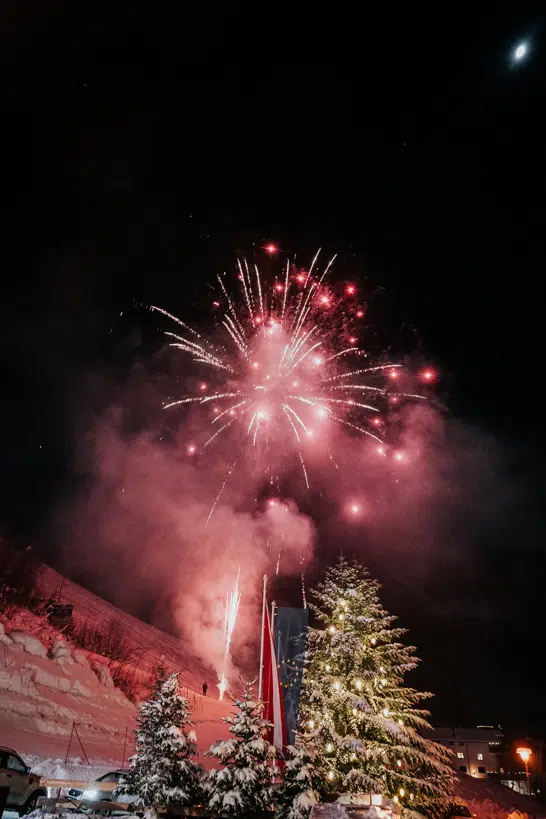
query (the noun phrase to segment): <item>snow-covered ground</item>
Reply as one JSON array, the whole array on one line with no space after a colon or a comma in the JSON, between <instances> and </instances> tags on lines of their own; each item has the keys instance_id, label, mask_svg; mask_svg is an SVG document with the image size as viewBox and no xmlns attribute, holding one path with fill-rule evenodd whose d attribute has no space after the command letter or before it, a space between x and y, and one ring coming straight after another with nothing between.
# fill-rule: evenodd
<instances>
[{"instance_id":1,"label":"snow-covered ground","mask_svg":"<svg viewBox=\"0 0 546 819\"><path fill-rule=\"evenodd\" d=\"M73 648L55 628L25 609L11 611L11 619L3 616L0 622L0 743L14 748L41 775L53 778L93 779L114 768L119 768L133 751L133 732L138 709L114 686L105 659ZM62 585L61 601L74 603L74 615L96 623L118 623L143 650L139 653L137 670L148 673L162 662L171 670L180 671L182 692L190 698L200 754L200 762L208 768L212 763L202 755L214 741L228 737L227 727L220 719L230 711L230 703L200 695L202 682L208 679L210 692L214 690L212 672L198 663L182 642L124 613L77 585L65 579ZM40 584L57 592L62 578L50 569L44 569ZM75 722L78 735L71 730Z\"/></svg>"}]
</instances>

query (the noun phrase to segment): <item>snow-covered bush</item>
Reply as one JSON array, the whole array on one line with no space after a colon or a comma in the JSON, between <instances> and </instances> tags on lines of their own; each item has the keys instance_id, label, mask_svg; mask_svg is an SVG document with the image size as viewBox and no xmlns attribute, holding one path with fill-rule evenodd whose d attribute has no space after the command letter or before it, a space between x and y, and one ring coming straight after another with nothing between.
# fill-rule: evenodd
<instances>
[{"instance_id":1,"label":"snow-covered bush","mask_svg":"<svg viewBox=\"0 0 546 819\"><path fill-rule=\"evenodd\" d=\"M302 742L298 747L289 746L286 750L285 757L285 764L282 770L282 784L277 796L277 819L307 819L314 804L319 803L319 780L320 776L315 765L316 750L309 748Z\"/></svg>"},{"instance_id":2,"label":"snow-covered bush","mask_svg":"<svg viewBox=\"0 0 546 819\"><path fill-rule=\"evenodd\" d=\"M243 697L234 701L237 712L222 719L230 726L231 739L215 743L206 753L224 766L223 769L210 771L205 787L209 810L216 816L225 817L238 817L248 814L253 814L269 810L273 802L273 779L275 770L273 766L277 751L265 738L271 723L261 718L263 704L253 700L251 684L246 684Z\"/></svg>"},{"instance_id":3,"label":"snow-covered bush","mask_svg":"<svg viewBox=\"0 0 546 819\"><path fill-rule=\"evenodd\" d=\"M136 807L159 808L177 808L198 803L201 792L201 769L195 761L198 752L195 733L189 729L192 725L188 700L179 694L179 674L173 674L160 684L151 699L142 704L136 730L136 753L131 759L131 770L124 779L116 796L125 793L135 794L137 798Z\"/></svg>"}]
</instances>

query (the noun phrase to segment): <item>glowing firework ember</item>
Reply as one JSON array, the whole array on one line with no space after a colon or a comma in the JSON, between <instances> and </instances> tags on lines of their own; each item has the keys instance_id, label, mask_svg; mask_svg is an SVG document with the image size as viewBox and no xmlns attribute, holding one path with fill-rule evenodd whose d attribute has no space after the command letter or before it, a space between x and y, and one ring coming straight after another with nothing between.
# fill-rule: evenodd
<instances>
[{"instance_id":1,"label":"glowing firework ember","mask_svg":"<svg viewBox=\"0 0 546 819\"><path fill-rule=\"evenodd\" d=\"M227 665L233 632L236 622L241 596L239 589L240 568L239 570L233 592L227 594L224 623L224 639L225 643L223 665L219 683L219 699L222 699L228 684L228 680L226 676Z\"/></svg>"},{"instance_id":2,"label":"glowing firework ember","mask_svg":"<svg viewBox=\"0 0 546 819\"><path fill-rule=\"evenodd\" d=\"M307 488L309 484L305 453L327 438L331 425L339 425L384 444L372 419L382 409L381 404L402 395L418 399L422 396L391 391L401 372L398 365L389 362L368 366L366 352L358 348L358 338L344 325L340 330L339 317L345 317L343 305L326 283L334 258L319 272L317 263L320 250L307 271L293 270L287 262L281 276L266 283L256 265L251 266L244 260L238 262L239 297L233 296L218 276L225 311L221 319L223 338L203 335L160 307L151 307L176 322L179 331L166 333L172 340L171 345L191 357L195 364L208 369L208 380L198 382L194 392L166 404L165 409L195 403L206 409L210 430L205 441L199 445L200 452L227 433L232 439L238 429L238 454L230 465L210 513L210 518L245 445L254 446L258 455L264 453L264 446L277 455L293 454L298 458ZM345 288L346 296L353 297L356 291L354 284ZM271 244L264 248L270 256L277 246ZM188 448L189 456L198 451L193 443ZM360 309L355 315L360 319L364 313Z\"/></svg>"}]
</instances>

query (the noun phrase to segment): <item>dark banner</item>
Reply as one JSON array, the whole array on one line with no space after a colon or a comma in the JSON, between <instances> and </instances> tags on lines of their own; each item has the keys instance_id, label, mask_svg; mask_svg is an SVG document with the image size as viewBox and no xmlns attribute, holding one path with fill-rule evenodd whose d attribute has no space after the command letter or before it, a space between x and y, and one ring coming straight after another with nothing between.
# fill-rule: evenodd
<instances>
[{"instance_id":1,"label":"dark banner","mask_svg":"<svg viewBox=\"0 0 546 819\"><path fill-rule=\"evenodd\" d=\"M302 678L304 653L306 649L306 643L308 619L308 609L278 607L275 612L274 629L275 650L279 669L279 674L286 719L287 737L289 745L294 743L298 717Z\"/></svg>"}]
</instances>

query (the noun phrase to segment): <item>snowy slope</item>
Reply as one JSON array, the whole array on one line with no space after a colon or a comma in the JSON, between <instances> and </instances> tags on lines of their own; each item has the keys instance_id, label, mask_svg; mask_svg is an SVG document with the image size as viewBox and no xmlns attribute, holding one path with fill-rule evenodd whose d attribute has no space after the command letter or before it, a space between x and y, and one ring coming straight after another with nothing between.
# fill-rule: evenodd
<instances>
[{"instance_id":1,"label":"snowy slope","mask_svg":"<svg viewBox=\"0 0 546 819\"><path fill-rule=\"evenodd\" d=\"M0 743L17 749L39 773L57 776L64 770L77 778L94 777L121 764L133 751L132 735L138 710L113 684L103 658L72 649L59 633L41 619L25 610L20 610L0 624ZM210 768L210 761L202 756L212 742L228 737L227 727L220 719L230 711L230 703L200 695L202 682L207 679L210 693L214 691L214 675L197 662L181 641L139 621L45 567L40 576L40 586L51 593L57 593L62 583L61 601L74 604L74 616L96 624L116 622L139 647L138 669L147 672L162 663L180 673L182 692L190 699L202 764ZM73 722L79 735L73 735L69 746ZM67 767L64 762L66 755L73 764ZM91 761L92 771L87 766L86 757ZM80 772L79 762L85 766Z\"/></svg>"},{"instance_id":2,"label":"snowy slope","mask_svg":"<svg viewBox=\"0 0 546 819\"><path fill-rule=\"evenodd\" d=\"M147 670L155 668L162 662L169 668L180 672L181 686L196 692L201 692L203 682L207 680L211 693L215 688L216 674L193 655L188 645L180 638L165 633L124 612L73 582L67 579L51 568L43 566L39 573L38 582L41 588L52 596L59 597L59 602L74 604L74 617L85 620L95 625L119 623L130 640L142 649L141 666Z\"/></svg>"}]
</instances>

